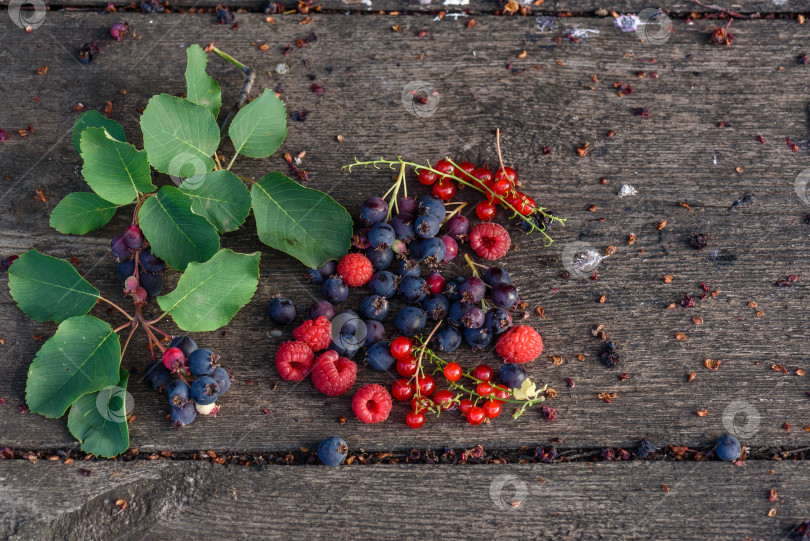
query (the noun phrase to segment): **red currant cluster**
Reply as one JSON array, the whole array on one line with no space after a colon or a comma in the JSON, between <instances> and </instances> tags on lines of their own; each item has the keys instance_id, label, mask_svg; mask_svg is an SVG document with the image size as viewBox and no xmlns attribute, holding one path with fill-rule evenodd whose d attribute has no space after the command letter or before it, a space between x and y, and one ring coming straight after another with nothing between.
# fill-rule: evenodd
<instances>
[{"instance_id":1,"label":"red currant cluster","mask_svg":"<svg viewBox=\"0 0 810 541\"><path fill-rule=\"evenodd\" d=\"M460 178L473 184L485 192L485 198L476 204L476 214L480 220L487 222L492 221L497 215L497 206L505 203L523 216L528 216L534 213L537 208L535 200L518 189L518 179L516 171L512 167L502 166L493 174L487 165L476 168L471 162L464 162L457 164L448 159L441 159L435 166L433 171L426 169L419 169L419 180L422 184L432 186L433 195L445 201L451 200L457 192L456 184L452 177Z\"/></svg>"},{"instance_id":2,"label":"red currant cluster","mask_svg":"<svg viewBox=\"0 0 810 541\"><path fill-rule=\"evenodd\" d=\"M493 383L494 371L488 364L480 364L466 374L457 362L445 362L425 346L415 347L411 340L405 337L397 337L391 343L391 354L396 360L396 369L401 378L394 382L391 388L391 394L396 400L404 402L410 401L411 407L405 418L406 424L411 428L418 429L424 425L426 419L425 412L431 412L439 415L444 411L459 410L471 425L480 425L487 419L497 418L502 412L504 403L509 402L519 404L521 413L526 407L544 401L543 397L520 400L513 399L513 394L506 386ZM448 389L437 389L437 382L433 375L425 372L422 362L427 359L435 365L434 373L440 372L447 381ZM459 381L466 377L475 385L471 388L466 387Z\"/></svg>"}]
</instances>

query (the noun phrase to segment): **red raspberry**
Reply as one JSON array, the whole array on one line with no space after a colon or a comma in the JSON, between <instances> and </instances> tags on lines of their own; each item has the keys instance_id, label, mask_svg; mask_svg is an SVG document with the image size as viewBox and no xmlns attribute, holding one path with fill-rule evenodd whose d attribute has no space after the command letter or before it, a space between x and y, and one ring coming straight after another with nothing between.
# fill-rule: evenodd
<instances>
[{"instance_id":1,"label":"red raspberry","mask_svg":"<svg viewBox=\"0 0 810 541\"><path fill-rule=\"evenodd\" d=\"M501 225L493 223L481 223L474 227L470 234L469 239L471 248L481 257L488 260L496 260L504 256L507 252L511 244L511 240L509 234Z\"/></svg>"},{"instance_id":2,"label":"red raspberry","mask_svg":"<svg viewBox=\"0 0 810 541\"><path fill-rule=\"evenodd\" d=\"M497 353L508 363L512 363L521 364L529 362L539 357L543 349L543 344L541 336L531 327L526 325L521 325L512 328L501 336L498 341L496 347Z\"/></svg>"},{"instance_id":3,"label":"red raspberry","mask_svg":"<svg viewBox=\"0 0 810 541\"><path fill-rule=\"evenodd\" d=\"M330 350L325 352L318 357L312 369L311 378L316 389L329 396L337 396L342 394L349 390L356 380L357 366L353 361L343 357L339 357L338 353Z\"/></svg>"},{"instance_id":4,"label":"red raspberry","mask_svg":"<svg viewBox=\"0 0 810 541\"><path fill-rule=\"evenodd\" d=\"M275 360L277 369L280 375L284 380L293 381L302 381L309 373L313 363L314 355L312 350L306 343L299 341L288 341L281 344L276 354Z\"/></svg>"},{"instance_id":5,"label":"red raspberry","mask_svg":"<svg viewBox=\"0 0 810 541\"><path fill-rule=\"evenodd\" d=\"M374 272L372 264L365 255L358 253L349 253L340 260L337 267L337 272L350 287L357 287L367 284Z\"/></svg>"},{"instance_id":6,"label":"red raspberry","mask_svg":"<svg viewBox=\"0 0 810 541\"><path fill-rule=\"evenodd\" d=\"M326 349L330 346L332 340L331 331L331 323L326 316L319 316L318 319L305 321L293 331L293 335L296 339L304 342L314 351L318 351Z\"/></svg>"},{"instance_id":7,"label":"red raspberry","mask_svg":"<svg viewBox=\"0 0 810 541\"><path fill-rule=\"evenodd\" d=\"M383 421L387 419L392 408L392 400L390 395L384 387L378 384L369 384L360 388L353 397L352 406L354 412L358 419L365 423L375 423Z\"/></svg>"}]
</instances>

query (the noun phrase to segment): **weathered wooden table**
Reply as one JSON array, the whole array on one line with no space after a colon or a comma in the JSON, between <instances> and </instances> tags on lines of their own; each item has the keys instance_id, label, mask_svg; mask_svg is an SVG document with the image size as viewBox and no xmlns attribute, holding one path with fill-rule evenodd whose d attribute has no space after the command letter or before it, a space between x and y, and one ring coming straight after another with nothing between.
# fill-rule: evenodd
<instances>
[{"instance_id":1,"label":"weathered wooden table","mask_svg":"<svg viewBox=\"0 0 810 541\"><path fill-rule=\"evenodd\" d=\"M412 431L402 422L406 407L398 403L388 423L362 426L351 414L350 398L326 399L310 386L279 381L264 303L281 292L306 307L318 293L298 263L261 245L250 227L224 237L222 245L243 251L263 250L259 291L226 330L200 335L198 340L223 353L237 377L219 415L178 431L169 427L166 403L134 374L130 388L135 400L130 452L118 459L64 462L59 452L78 448L63 422L21 412L27 369L41 341L56 329L24 317L8 294L6 275L0 276L0 445L13 449L16 459L0 461L0 536L16 538L347 538L783 538L810 513L810 471L804 458L810 446L810 386L800 369L808 369L807 286L810 198L799 173L808 167L808 68L810 25L799 24L808 3L747 0L723 7L736 13L732 46L708 44L713 27L727 24L716 9L681 1L661 5L672 16L674 33L657 46L617 29L610 11L637 12L649 6L637 0L528 3L529 16L498 16L495 3L327 0L320 12L276 14L271 25L259 1L242 2L236 30L188 7L213 7L216 1L178 2L168 14L102 13L105 2L55 0L40 27L28 34L0 15L0 125L10 136L0 147L0 257L30 249L80 261L84 272L109 297L119 289L107 251L110 237L127 223L121 214L102 230L80 237L61 235L48 226L49 211L66 193L86 189L69 135L77 103L99 110L108 102L130 141L139 141L139 109L155 92L182 93L185 46L213 42L258 71L256 87L280 91L289 111L309 110L305 122L289 121L289 137L278 154L260 162L243 161L236 172L250 177L288 168L281 154L304 152L311 186L327 191L355 214L365 197L381 194L391 181L389 171L341 171L351 160L402 155L420 161L448 155L477 162L495 162L494 133L500 127L506 162L517 165L527 193L568 220L549 248L537 237L513 236L519 248L505 259L547 348L530 373L557 390L558 420L549 424L537 410L474 428L452 414ZM566 246L617 247L598 267L598 280L564 279ZM348 440L354 462L337 468L304 465L320 439L334 433ZM441 101L433 116L415 116L402 107L402 89L414 80L436 87ZM739 435L749 454L742 465L695 459L729 430ZM597 359L601 342L590 333L599 324L620 347L622 364L607 370ZM242 75L214 58L209 68L222 85L226 103L236 97ZM124 368L143 368L149 361L144 339L130 346ZM103 50L90 66L76 62L75 51L94 38ZM134 32L115 43L107 31L118 20L128 21ZM360 366L360 381L390 383L393 376ZM555 446L560 457L552 464L538 462L535 449ZM659 447L651 459L634 458L642 437ZM708 233L707 249L695 251L687 241L693 233ZM466 367L495 355L457 355ZM617 197L623 183L638 190L633 196ZM716 372L703 367L706 358L723 361ZM787 288L775 285L790 274L800 278ZM693 309L680 306L685 293L697 300ZM618 460L604 461L605 448L612 448ZM318 39L296 48L312 32ZM608 404L598 394L616 393ZM585 157L575 150L589 143Z\"/></svg>"}]
</instances>

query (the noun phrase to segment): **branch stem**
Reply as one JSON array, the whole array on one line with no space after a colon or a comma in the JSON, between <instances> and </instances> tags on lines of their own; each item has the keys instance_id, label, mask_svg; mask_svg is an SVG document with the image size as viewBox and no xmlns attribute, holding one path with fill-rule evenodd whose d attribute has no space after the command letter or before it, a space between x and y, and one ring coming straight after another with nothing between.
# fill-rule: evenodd
<instances>
[{"instance_id":1,"label":"branch stem","mask_svg":"<svg viewBox=\"0 0 810 541\"><path fill-rule=\"evenodd\" d=\"M99 300L103 301L111 305L111 306L115 308L123 314L129 321L133 321L135 318L129 314L124 310L116 304L102 296L99 296Z\"/></svg>"}]
</instances>

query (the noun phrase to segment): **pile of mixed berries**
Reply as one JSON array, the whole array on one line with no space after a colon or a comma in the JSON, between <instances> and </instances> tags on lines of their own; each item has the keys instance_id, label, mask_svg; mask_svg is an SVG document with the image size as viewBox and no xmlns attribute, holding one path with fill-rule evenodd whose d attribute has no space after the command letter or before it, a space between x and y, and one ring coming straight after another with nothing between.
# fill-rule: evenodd
<instances>
[{"instance_id":1,"label":"pile of mixed berries","mask_svg":"<svg viewBox=\"0 0 810 541\"><path fill-rule=\"evenodd\" d=\"M230 388L232 380L230 370L219 365L220 356L208 349L198 347L194 340L186 336L178 336L173 338L163 353L162 360L150 364L147 369L146 380L154 389L165 393L171 407L170 416L173 425L178 428L192 423L198 415L216 415L219 409L216 400Z\"/></svg>"},{"instance_id":2,"label":"pile of mixed berries","mask_svg":"<svg viewBox=\"0 0 810 541\"><path fill-rule=\"evenodd\" d=\"M531 326L513 324L511 311L519 305L519 293L504 267L476 264L465 254L469 275L448 274L449 265L466 242L480 258L492 262L505 256L512 243L506 228L493 222L497 197L509 198L512 206L531 218L536 207L533 200L516 190L514 169L502 167L494 176L488 169L441 160L434 169L453 175L465 174L488 187L496 194L477 204L476 215L483 221L474 226L461 212L468 203L449 203L458 190L452 178L423 170L419 172L420 183L433 186L433 194L419 197L398 196L404 185L404 167L396 184L382 197L370 197L361 207L358 227L352 240L354 251L317 269L308 269L311 280L321 285L324 298L310 306L307 320L293 331L294 340L281 343L274 360L281 378L299 382L309 376L317 390L334 397L351 390L358 376L358 366L352 359L364 347L368 366L381 372L395 369L401 377L388 389L378 384L363 385L355 393L351 407L362 422L374 423L386 420L392 408L392 398L412 404L405 422L414 429L424 425L426 411L438 413L457 408L473 426L500 415L505 402L518 406L517 415L544 398L521 365L538 358L544 348L541 337ZM505 362L499 373L502 384L492 382L496 371L485 363L465 372L458 363L445 361L436 354L452 352L465 343L477 353L492 346ZM279 295L268 301L268 316L276 325L290 325L298 315L294 302ZM347 301L351 288L367 287L368 295L362 298L356 310L337 311L334 306ZM396 335L389 342L384 322L390 318ZM441 390L433 374L443 374L447 388Z\"/></svg>"},{"instance_id":3,"label":"pile of mixed berries","mask_svg":"<svg viewBox=\"0 0 810 541\"><path fill-rule=\"evenodd\" d=\"M163 285L162 273L165 267L164 262L152 254L147 245L144 235L137 224L131 224L124 232L115 236L111 242L111 254L118 262L117 273L124 286L126 293L132 296L137 304L145 304L148 296L156 297L161 293Z\"/></svg>"}]
</instances>

